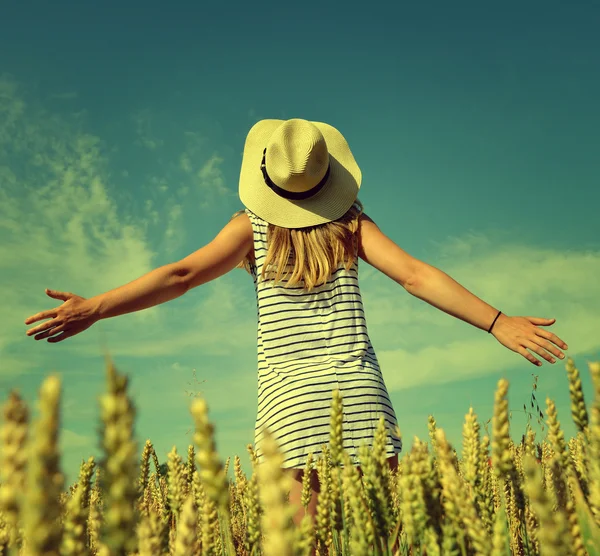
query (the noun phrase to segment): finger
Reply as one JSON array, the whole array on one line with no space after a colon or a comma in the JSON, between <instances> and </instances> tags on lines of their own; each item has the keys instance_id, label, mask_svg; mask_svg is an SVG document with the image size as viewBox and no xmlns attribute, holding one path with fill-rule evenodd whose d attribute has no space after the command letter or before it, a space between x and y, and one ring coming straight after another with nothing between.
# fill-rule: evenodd
<instances>
[{"instance_id":1,"label":"finger","mask_svg":"<svg viewBox=\"0 0 600 556\"><path fill-rule=\"evenodd\" d=\"M566 344L558 339L556 336L549 332L538 329L535 334L541 338L544 338L549 341L542 341L536 342L548 351L552 353L558 358L563 359L565 355L558 348L554 346L552 342L553 338L555 338L554 344L562 346Z\"/></svg>"},{"instance_id":2,"label":"finger","mask_svg":"<svg viewBox=\"0 0 600 556\"><path fill-rule=\"evenodd\" d=\"M532 341L528 340L524 340L522 343L529 349L533 351L551 363L556 363L554 357L539 345Z\"/></svg>"},{"instance_id":3,"label":"finger","mask_svg":"<svg viewBox=\"0 0 600 556\"><path fill-rule=\"evenodd\" d=\"M552 324L557 320L552 318L553 319L534 317L526 317L528 320L534 324L542 326L548 326Z\"/></svg>"},{"instance_id":4,"label":"finger","mask_svg":"<svg viewBox=\"0 0 600 556\"><path fill-rule=\"evenodd\" d=\"M63 331L65 327L64 323L63 325L54 327L39 334L35 337L35 340L40 340L56 334L59 332Z\"/></svg>"},{"instance_id":5,"label":"finger","mask_svg":"<svg viewBox=\"0 0 600 556\"><path fill-rule=\"evenodd\" d=\"M52 343L57 343L66 339L70 337L71 333L68 332L70 331L63 331L62 333L52 337L48 338L47 342Z\"/></svg>"},{"instance_id":6,"label":"finger","mask_svg":"<svg viewBox=\"0 0 600 556\"><path fill-rule=\"evenodd\" d=\"M517 352L527 359L529 361L537 366L541 366L542 363L537 359L526 349L522 346L517 347Z\"/></svg>"},{"instance_id":7,"label":"finger","mask_svg":"<svg viewBox=\"0 0 600 556\"><path fill-rule=\"evenodd\" d=\"M52 309L42 312L38 313L29 317L25 320L25 324L29 324L48 318L52 318L56 317L58 313L56 309Z\"/></svg>"},{"instance_id":8,"label":"finger","mask_svg":"<svg viewBox=\"0 0 600 556\"><path fill-rule=\"evenodd\" d=\"M30 336L34 335L59 325L60 324L56 319L52 319L33 328L27 331L26 334Z\"/></svg>"},{"instance_id":9,"label":"finger","mask_svg":"<svg viewBox=\"0 0 600 556\"><path fill-rule=\"evenodd\" d=\"M66 301L73 294L71 294L67 292L60 292L56 290L53 290L46 288L45 291L47 295L51 297L56 299L60 299Z\"/></svg>"},{"instance_id":10,"label":"finger","mask_svg":"<svg viewBox=\"0 0 600 556\"><path fill-rule=\"evenodd\" d=\"M541 329L537 328L535 331L537 335L542 337L552 342L558 346L565 350L568 349L568 345L554 334L548 331Z\"/></svg>"}]
</instances>

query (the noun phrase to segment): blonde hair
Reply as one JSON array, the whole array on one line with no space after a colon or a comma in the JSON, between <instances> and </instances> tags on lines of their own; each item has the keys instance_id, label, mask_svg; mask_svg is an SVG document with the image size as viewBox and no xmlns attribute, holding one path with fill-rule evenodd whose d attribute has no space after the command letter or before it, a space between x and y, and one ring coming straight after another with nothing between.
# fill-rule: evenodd
<instances>
[{"instance_id":1,"label":"blonde hair","mask_svg":"<svg viewBox=\"0 0 600 556\"><path fill-rule=\"evenodd\" d=\"M348 271L358 257L358 241L359 219L363 211L363 204L357 199L349 210L338 220L319 225L295 229L283 228L269 223L267 231L267 252L261 275L263 279L272 280L276 283L280 282L283 278L287 278L286 288L302 283L308 292L315 287L325 284L342 262ZM243 268L251 274L250 260L248 256L235 268ZM246 211L242 210L233 214L232 219Z\"/></svg>"}]
</instances>

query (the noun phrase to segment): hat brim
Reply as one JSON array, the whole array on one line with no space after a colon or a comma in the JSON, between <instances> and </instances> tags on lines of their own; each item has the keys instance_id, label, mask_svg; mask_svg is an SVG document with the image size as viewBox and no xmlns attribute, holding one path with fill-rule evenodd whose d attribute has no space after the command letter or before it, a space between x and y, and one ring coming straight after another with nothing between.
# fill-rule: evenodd
<instances>
[{"instance_id":1,"label":"hat brim","mask_svg":"<svg viewBox=\"0 0 600 556\"><path fill-rule=\"evenodd\" d=\"M361 183L362 175L346 141L341 133L330 125L319 122L310 122L321 131L325 139L330 159L330 176L324 187L311 198L300 200L292 200L282 197L273 191L265 182L260 168L263 152L273 132L282 124L284 120L269 119L260 121L252 127L246 139L240 175L239 190L240 199L246 208L267 222L285 228L300 228L322 224L335 220L344 215L356 200Z\"/></svg>"}]
</instances>

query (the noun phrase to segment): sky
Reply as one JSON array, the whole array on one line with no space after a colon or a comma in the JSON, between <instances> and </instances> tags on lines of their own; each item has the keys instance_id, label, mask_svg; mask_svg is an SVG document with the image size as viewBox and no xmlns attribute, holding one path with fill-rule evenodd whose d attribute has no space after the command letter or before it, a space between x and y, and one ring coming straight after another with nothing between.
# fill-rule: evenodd
<instances>
[{"instance_id":1,"label":"sky","mask_svg":"<svg viewBox=\"0 0 600 556\"><path fill-rule=\"evenodd\" d=\"M550 329L569 345L568 353L580 371L588 406L593 393L587 362L600 360L600 227L599 223L600 9L591 2L457 2L346 4L319 2L202 3L194 2L43 2L4 3L0 27L0 287L4 294L0 323L0 402L5 403L12 388L21 392L36 419L38 390L45 377L57 372L62 382L60 447L67 484L75 483L80 463L90 455L100 458L98 397L106 392L104 346L128 381L136 409L135 429L139 452L150 438L162 463L174 445L184 458L192 438L191 395L206 398L221 458L240 456L245 473L251 472L246 445L252 443L257 406L256 303L252 278L240 268L175 300L147 310L101 321L81 334L55 345L26 336L25 317L61 304L44 293L46 287L91 297L129 282L162 265L180 260L209 242L242 205L237 194L243 144L251 125L264 118L299 118L330 123L344 134L364 175L359 198L382 230L408 253L440 269L506 315L556 318ZM542 432L530 403L534 375L538 376L536 396L544 413L546 396L554 400L567 437L573 436L565 360L537 367L499 343L493 336L426 304L362 261L358 268L368 328L408 452L415 436L428 441L427 418L431 413L456 449L461 451L463 418L472 405L482 425L491 417L497 380L508 378L512 436L518 440L525 429L527 406L538 440Z\"/></svg>"}]
</instances>

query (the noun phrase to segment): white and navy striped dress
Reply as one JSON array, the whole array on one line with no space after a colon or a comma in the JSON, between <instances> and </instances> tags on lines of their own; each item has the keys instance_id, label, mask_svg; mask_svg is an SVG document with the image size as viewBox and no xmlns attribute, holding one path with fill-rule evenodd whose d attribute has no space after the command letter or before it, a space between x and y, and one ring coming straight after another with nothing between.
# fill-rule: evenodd
<instances>
[{"instance_id":1,"label":"white and navy striped dress","mask_svg":"<svg viewBox=\"0 0 600 556\"><path fill-rule=\"evenodd\" d=\"M354 465L360 465L358 449L364 443L371 447L380 415L384 416L388 428L387 457L401 451L402 443L395 431L397 420L368 334L359 286L357 261L348 271L342 264L326 283L306 293L301 286L286 288L261 279L261 273L267 250L267 223L246 208L253 229L255 261L251 268L256 290L258 315L257 339L258 343L258 409L255 427L255 448L259 464L263 461L261 446L264 426L272 432L284 457L283 468L303 468L311 451L317 460L322 452L321 445L329 443L332 395L333 389L340 389L343 403L343 447L349 454Z\"/></svg>"}]
</instances>

